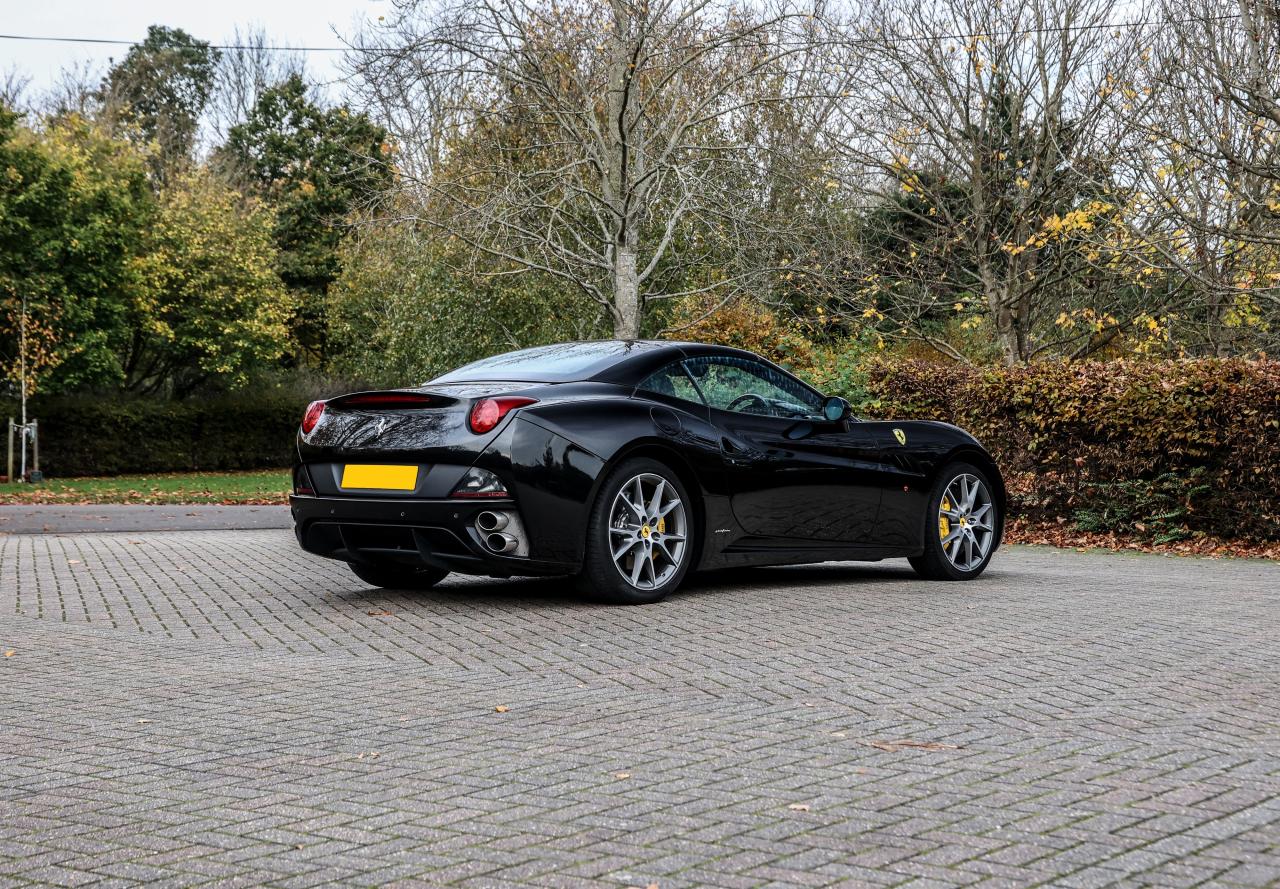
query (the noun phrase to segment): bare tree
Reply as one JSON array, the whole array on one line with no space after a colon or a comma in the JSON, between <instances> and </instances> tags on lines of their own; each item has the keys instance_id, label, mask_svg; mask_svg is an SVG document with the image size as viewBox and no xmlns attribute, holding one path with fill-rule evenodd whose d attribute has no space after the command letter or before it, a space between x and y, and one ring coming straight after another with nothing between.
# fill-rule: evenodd
<instances>
[{"instance_id":1,"label":"bare tree","mask_svg":"<svg viewBox=\"0 0 1280 889\"><path fill-rule=\"evenodd\" d=\"M1066 248L1083 234L1105 228L1113 208L1109 170L1119 124L1102 95L1108 80L1127 71L1134 47L1131 30L1116 27L1123 6L1116 0L873 0L846 41L865 57L870 70L865 87L844 103L843 138L852 190L869 209L867 238L875 244L857 273L868 316L888 315L903 335L926 338L945 352L961 357L923 322L955 311L981 313L990 321L1002 360L1014 364L1051 351L1082 354L1102 344L1123 322L1101 305L1088 306L1092 323L1074 329L1053 325L1074 296L1100 295L1079 260L1085 251Z\"/></svg>"},{"instance_id":2,"label":"bare tree","mask_svg":"<svg viewBox=\"0 0 1280 889\"><path fill-rule=\"evenodd\" d=\"M772 91L747 88L786 58L811 46L812 19L780 0L745 8L708 0L585 0L564 4L534 0L448 0L440 6L408 1L389 24L368 30L358 41L351 61L370 106L380 109L402 146L401 171L423 207L422 220L466 244L487 273L512 274L533 270L571 283L607 311L617 337L638 337L647 305L655 299L703 291L723 292L742 285L748 274L692 280L687 271L705 268L709 239L735 241L751 234L738 188L750 177L744 145L733 141L733 122L750 108L787 99L789 84Z\"/></svg>"},{"instance_id":3,"label":"bare tree","mask_svg":"<svg viewBox=\"0 0 1280 889\"><path fill-rule=\"evenodd\" d=\"M1123 154L1125 175L1137 184L1131 252L1137 263L1177 283L1177 305L1183 317L1182 332L1192 348L1216 355L1228 355L1244 343L1257 344L1264 329L1280 315L1280 8L1263 0L1241 0L1233 7L1209 0L1165 4L1164 23L1144 49L1131 86L1118 87L1110 96L1132 123L1131 139Z\"/></svg>"},{"instance_id":4,"label":"bare tree","mask_svg":"<svg viewBox=\"0 0 1280 889\"><path fill-rule=\"evenodd\" d=\"M0 74L0 106L10 110L22 112L27 110L27 96L31 83L31 79L14 66Z\"/></svg>"},{"instance_id":5,"label":"bare tree","mask_svg":"<svg viewBox=\"0 0 1280 889\"><path fill-rule=\"evenodd\" d=\"M37 110L46 115L59 116L72 113L87 116L95 115L101 108L100 87L102 74L97 64L87 59L77 63L61 68L50 87L36 100Z\"/></svg>"},{"instance_id":6,"label":"bare tree","mask_svg":"<svg viewBox=\"0 0 1280 889\"><path fill-rule=\"evenodd\" d=\"M242 29L237 26L219 58L214 77L214 90L206 110L207 122L213 140L220 144L233 126L245 121L265 90L285 81L294 74L304 76L306 66L303 54L280 46L270 39L261 26Z\"/></svg>"}]
</instances>

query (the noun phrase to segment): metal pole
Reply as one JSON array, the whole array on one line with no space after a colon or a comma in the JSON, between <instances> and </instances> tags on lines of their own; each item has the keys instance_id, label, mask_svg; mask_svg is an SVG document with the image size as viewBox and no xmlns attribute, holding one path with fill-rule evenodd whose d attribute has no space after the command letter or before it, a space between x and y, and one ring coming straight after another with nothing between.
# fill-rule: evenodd
<instances>
[{"instance_id":1,"label":"metal pole","mask_svg":"<svg viewBox=\"0 0 1280 889\"><path fill-rule=\"evenodd\" d=\"M13 418L9 416L7 427L7 479L11 484L14 480L14 440L15 426Z\"/></svg>"},{"instance_id":2,"label":"metal pole","mask_svg":"<svg viewBox=\"0 0 1280 889\"><path fill-rule=\"evenodd\" d=\"M27 343L26 329L27 315L27 298L24 290L23 294L20 319L20 342L19 346L20 358L21 419L24 428L27 422L27 402L26 359ZM23 450L25 466L25 445Z\"/></svg>"},{"instance_id":3,"label":"metal pole","mask_svg":"<svg viewBox=\"0 0 1280 889\"><path fill-rule=\"evenodd\" d=\"M39 478L39 441L38 420L32 419L31 426L33 461L32 474L33 478Z\"/></svg>"}]
</instances>

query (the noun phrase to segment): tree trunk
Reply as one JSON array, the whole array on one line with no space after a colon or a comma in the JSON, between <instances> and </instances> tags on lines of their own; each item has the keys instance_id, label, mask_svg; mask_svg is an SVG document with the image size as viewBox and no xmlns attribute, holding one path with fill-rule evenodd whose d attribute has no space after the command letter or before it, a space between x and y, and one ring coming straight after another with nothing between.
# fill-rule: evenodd
<instances>
[{"instance_id":1,"label":"tree trunk","mask_svg":"<svg viewBox=\"0 0 1280 889\"><path fill-rule=\"evenodd\" d=\"M997 271L980 259L978 271L993 324L1003 363L1007 366L1017 365L1023 358L1022 344L1018 329L1018 321L1005 283L997 279Z\"/></svg>"},{"instance_id":2,"label":"tree trunk","mask_svg":"<svg viewBox=\"0 0 1280 889\"><path fill-rule=\"evenodd\" d=\"M638 339L640 334L640 307L636 251L633 246L621 247L615 252L614 273L614 334L617 339Z\"/></svg>"}]
</instances>

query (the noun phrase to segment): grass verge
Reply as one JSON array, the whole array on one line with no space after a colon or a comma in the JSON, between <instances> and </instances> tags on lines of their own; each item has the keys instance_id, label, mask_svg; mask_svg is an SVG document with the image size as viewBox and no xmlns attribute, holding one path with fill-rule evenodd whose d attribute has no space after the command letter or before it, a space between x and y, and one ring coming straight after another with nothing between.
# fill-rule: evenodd
<instances>
[{"instance_id":1,"label":"grass verge","mask_svg":"<svg viewBox=\"0 0 1280 889\"><path fill-rule=\"evenodd\" d=\"M242 472L152 474L127 476L54 479L37 484L0 483L0 505L48 504L81 505L123 503L144 505L185 504L269 505L286 503L291 484L290 471L285 469Z\"/></svg>"}]
</instances>

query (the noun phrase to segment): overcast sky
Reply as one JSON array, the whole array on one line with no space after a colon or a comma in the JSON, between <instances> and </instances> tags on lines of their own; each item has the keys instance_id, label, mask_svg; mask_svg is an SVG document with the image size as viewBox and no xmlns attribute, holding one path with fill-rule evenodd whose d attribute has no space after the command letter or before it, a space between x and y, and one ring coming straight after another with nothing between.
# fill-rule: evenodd
<instances>
[{"instance_id":1,"label":"overcast sky","mask_svg":"<svg viewBox=\"0 0 1280 889\"><path fill-rule=\"evenodd\" d=\"M216 43L226 42L236 26L262 25L276 42L293 46L341 46L335 32L349 36L358 21L387 12L389 0L167 0L0 0L0 33L52 37L84 37L140 41L151 23L183 28L197 38ZM45 89L63 66L91 59L105 70L108 58L121 59L129 47L0 39L0 75L15 68L33 79L32 88L37 91ZM308 70L322 81L334 76L339 53L307 53Z\"/></svg>"}]
</instances>

